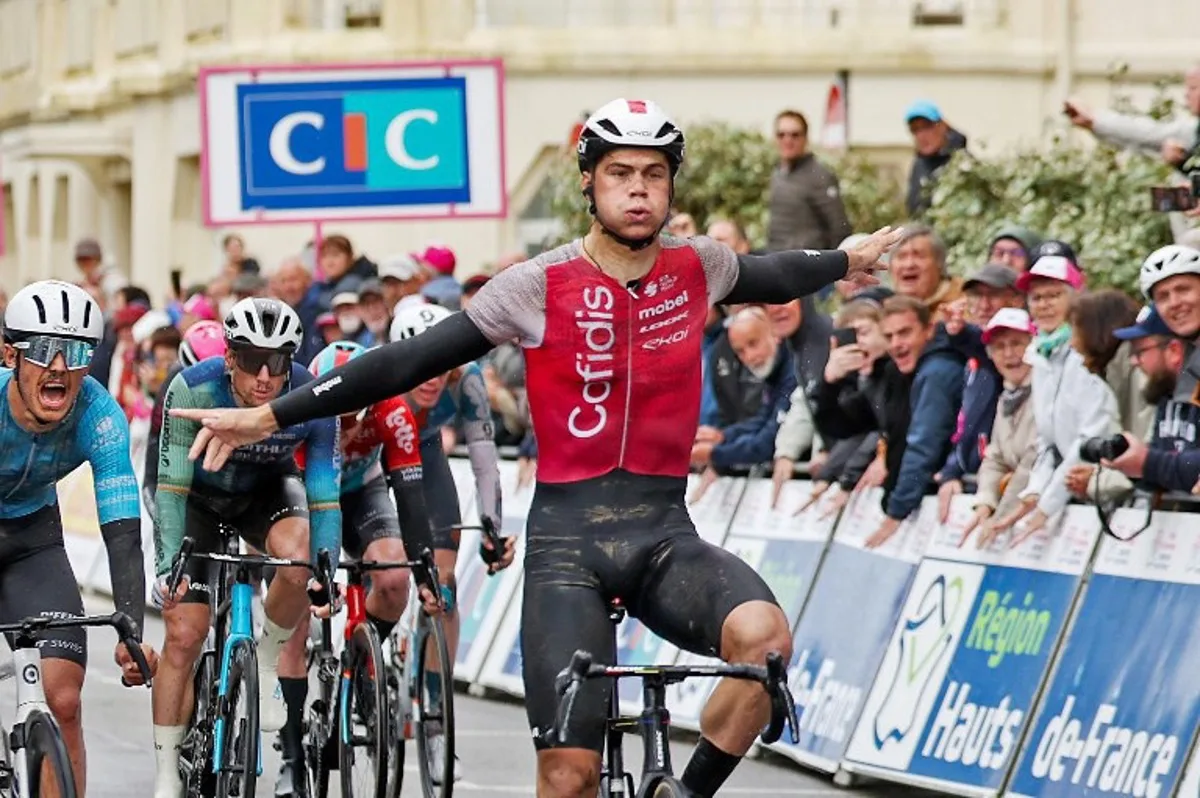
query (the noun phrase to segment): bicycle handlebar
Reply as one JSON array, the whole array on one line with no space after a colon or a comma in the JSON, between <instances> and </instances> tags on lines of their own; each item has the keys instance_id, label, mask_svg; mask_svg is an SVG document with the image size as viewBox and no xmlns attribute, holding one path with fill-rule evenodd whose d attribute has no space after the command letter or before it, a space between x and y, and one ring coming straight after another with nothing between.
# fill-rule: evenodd
<instances>
[{"instance_id":1,"label":"bicycle handlebar","mask_svg":"<svg viewBox=\"0 0 1200 798\"><path fill-rule=\"evenodd\" d=\"M490 517L484 516L478 524L458 524L438 529L437 532L454 532L468 530L476 530L482 533L479 549L480 556L489 567L488 575L493 576L498 572L493 568L503 557L508 537L502 537L499 533L494 522Z\"/></svg>"},{"instance_id":2,"label":"bicycle handlebar","mask_svg":"<svg viewBox=\"0 0 1200 798\"><path fill-rule=\"evenodd\" d=\"M692 677L720 677L760 682L771 699L771 718L761 734L763 742L769 744L779 740L785 725L790 726L792 742L798 742L799 724L793 699L787 684L786 665L782 656L775 651L768 654L765 666L738 664L667 666L635 666L595 665L589 652L576 651L567 667L555 677L555 688L560 701L554 730L561 745L566 743L567 727L577 694L585 680L601 678L662 678L668 683L676 683Z\"/></svg>"},{"instance_id":3,"label":"bicycle handlebar","mask_svg":"<svg viewBox=\"0 0 1200 798\"><path fill-rule=\"evenodd\" d=\"M140 671L146 688L152 686L152 674L137 637L138 631L136 624L127 614L117 611L109 615L54 617L39 616L29 617L15 623L0 625L0 634L15 634L18 638L18 648L21 636L33 640L38 633L49 629L109 626L113 627Z\"/></svg>"}]
</instances>

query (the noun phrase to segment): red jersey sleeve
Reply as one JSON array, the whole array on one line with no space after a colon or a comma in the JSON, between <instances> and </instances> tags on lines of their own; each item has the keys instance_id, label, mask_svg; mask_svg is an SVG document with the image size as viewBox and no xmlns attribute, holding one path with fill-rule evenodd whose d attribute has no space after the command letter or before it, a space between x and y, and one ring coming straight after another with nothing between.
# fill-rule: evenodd
<instances>
[{"instance_id":1,"label":"red jersey sleeve","mask_svg":"<svg viewBox=\"0 0 1200 798\"><path fill-rule=\"evenodd\" d=\"M394 397L373 405L370 412L377 436L383 447L382 459L385 470L389 472L409 468L421 466L417 423L412 410L402 397Z\"/></svg>"}]
</instances>

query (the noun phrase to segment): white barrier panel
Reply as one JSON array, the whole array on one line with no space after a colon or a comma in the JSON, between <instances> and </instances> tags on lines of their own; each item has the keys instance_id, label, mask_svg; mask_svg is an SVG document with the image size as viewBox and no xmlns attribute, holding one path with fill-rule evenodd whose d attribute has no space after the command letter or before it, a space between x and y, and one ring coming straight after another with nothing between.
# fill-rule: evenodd
<instances>
[{"instance_id":1,"label":"white barrier panel","mask_svg":"<svg viewBox=\"0 0 1200 798\"><path fill-rule=\"evenodd\" d=\"M915 568L925 549L936 522L936 500L926 500L918 516L907 521L882 547L868 551L864 543L878 528L884 517L880 504L882 489L858 492L844 510L795 633L789 683L795 699L801 727L798 743L780 742L770 748L820 771L834 772L842 758L891 635Z\"/></svg>"},{"instance_id":2,"label":"white barrier panel","mask_svg":"<svg viewBox=\"0 0 1200 798\"><path fill-rule=\"evenodd\" d=\"M748 563L768 584L787 616L790 628L794 628L813 585L818 568L832 534L836 517L825 517L823 504L816 504L797 516L796 512L808 504L812 493L812 482L795 480L785 483L777 503L772 507L774 487L772 480L757 479L749 481L722 546ZM675 727L698 729L701 710L716 684L716 679L696 678L668 687L667 697ZM676 664L714 663L719 660L681 651Z\"/></svg>"},{"instance_id":3,"label":"white barrier panel","mask_svg":"<svg viewBox=\"0 0 1200 798\"><path fill-rule=\"evenodd\" d=\"M1111 795L1159 798L1174 795L1200 720L1200 626L1195 615L1200 604L1200 515L1154 512L1152 527L1128 543L1105 536L1092 574L1037 715L1008 788L1007 796L1046 798ZM1111 525L1117 534L1126 538L1145 523L1145 509L1118 509Z\"/></svg>"},{"instance_id":4,"label":"white barrier panel","mask_svg":"<svg viewBox=\"0 0 1200 798\"><path fill-rule=\"evenodd\" d=\"M972 515L973 496L959 496L948 523L939 526L913 581L907 600L847 752L844 770L960 795L996 796L1012 765L1074 605L1083 574L1090 563L1099 534L1094 507L1069 506L1061 526L1055 521L1014 549L1003 534L986 549L978 548L977 535L961 547L962 531Z\"/></svg>"},{"instance_id":5,"label":"white barrier panel","mask_svg":"<svg viewBox=\"0 0 1200 798\"><path fill-rule=\"evenodd\" d=\"M488 677L489 652L498 638L498 632L509 615L519 615L519 589L525 538L524 533L533 491L531 487L517 491L518 466L514 461L500 461L500 470L503 504L502 535L519 536L514 564L501 573L491 576L478 553L480 534L474 531L465 532L462 538L456 570L461 633L456 656L455 679L486 684L495 680ZM455 472L456 482L462 496L462 483L456 481L465 478L473 485L474 477L468 466L464 474L461 468ZM470 517L479 520L473 508Z\"/></svg>"}]
</instances>

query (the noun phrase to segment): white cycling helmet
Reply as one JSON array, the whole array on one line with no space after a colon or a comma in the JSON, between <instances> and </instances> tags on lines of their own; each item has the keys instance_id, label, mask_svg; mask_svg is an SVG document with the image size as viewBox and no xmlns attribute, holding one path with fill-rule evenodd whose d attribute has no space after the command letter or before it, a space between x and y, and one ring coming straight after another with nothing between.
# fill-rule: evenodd
<instances>
[{"instance_id":1,"label":"white cycling helmet","mask_svg":"<svg viewBox=\"0 0 1200 798\"><path fill-rule=\"evenodd\" d=\"M16 293L9 302L4 314L4 336L11 342L39 335L76 340L96 345L103 338L104 320L99 304L84 290L73 284L57 280L45 280L30 284Z\"/></svg>"},{"instance_id":2,"label":"white cycling helmet","mask_svg":"<svg viewBox=\"0 0 1200 798\"><path fill-rule=\"evenodd\" d=\"M589 117L584 124L577 143L578 164L581 171L590 171L604 154L615 149L633 147L658 149L667 154L673 175L683 163L685 146L683 132L659 105L648 100L627 100L622 98L607 103Z\"/></svg>"},{"instance_id":3,"label":"white cycling helmet","mask_svg":"<svg viewBox=\"0 0 1200 798\"><path fill-rule=\"evenodd\" d=\"M231 348L246 347L293 352L300 347L302 336L302 327L299 317L291 307L276 299L252 297L238 301L229 312L224 321L225 338Z\"/></svg>"},{"instance_id":4,"label":"white cycling helmet","mask_svg":"<svg viewBox=\"0 0 1200 798\"><path fill-rule=\"evenodd\" d=\"M1200 275L1200 251L1190 247L1172 244L1158 249L1148 256L1141 267L1139 280L1141 291L1147 300L1151 300L1152 289L1158 282L1174 276L1187 274Z\"/></svg>"},{"instance_id":5,"label":"white cycling helmet","mask_svg":"<svg viewBox=\"0 0 1200 798\"><path fill-rule=\"evenodd\" d=\"M440 322L452 315L451 311L441 306L432 304L420 304L408 306L397 311L390 328L390 341L397 341L409 339L426 331Z\"/></svg>"}]
</instances>

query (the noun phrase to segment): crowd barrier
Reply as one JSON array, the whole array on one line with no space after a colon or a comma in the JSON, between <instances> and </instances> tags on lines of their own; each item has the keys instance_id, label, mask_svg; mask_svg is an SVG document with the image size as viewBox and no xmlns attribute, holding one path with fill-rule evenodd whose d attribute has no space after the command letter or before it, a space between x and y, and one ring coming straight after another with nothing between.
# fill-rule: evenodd
<instances>
[{"instance_id":1,"label":"crowd barrier","mask_svg":"<svg viewBox=\"0 0 1200 798\"><path fill-rule=\"evenodd\" d=\"M1200 515L1157 511L1149 528L1127 542L1103 533L1094 507L1072 506L1040 533L1013 550L1004 539L981 551L973 538L960 547L961 531L970 513L970 496L958 496L944 525L931 496L884 546L869 550L864 543L882 521L878 490L859 493L839 514L830 511L827 497L811 503L809 482L789 481L774 508L770 479L723 477L690 509L701 536L750 562L772 587L794 629L794 652L788 675L800 716L800 738L771 745L772 750L809 768L835 774L842 785L862 776L909 784L952 795L1021 797L1108 796L1200 798ZM456 657L456 678L471 687L522 695L520 629L522 540L514 566L491 578L475 555L479 535L466 532L457 571L462 634ZM90 473L84 467L59 484L68 551L82 587L107 591L107 563L98 537ZM617 629L619 660L623 663L695 662L629 617ZM501 462L505 533L522 532L534 491L518 487L516 463ZM712 684L698 679L672 688L669 699L675 724L694 729ZM453 460L465 524L478 521L472 472L466 461ZM1116 535L1130 535L1145 522L1145 510L1118 510L1110 523ZM621 694L626 709L638 709L634 691Z\"/></svg>"}]
</instances>

